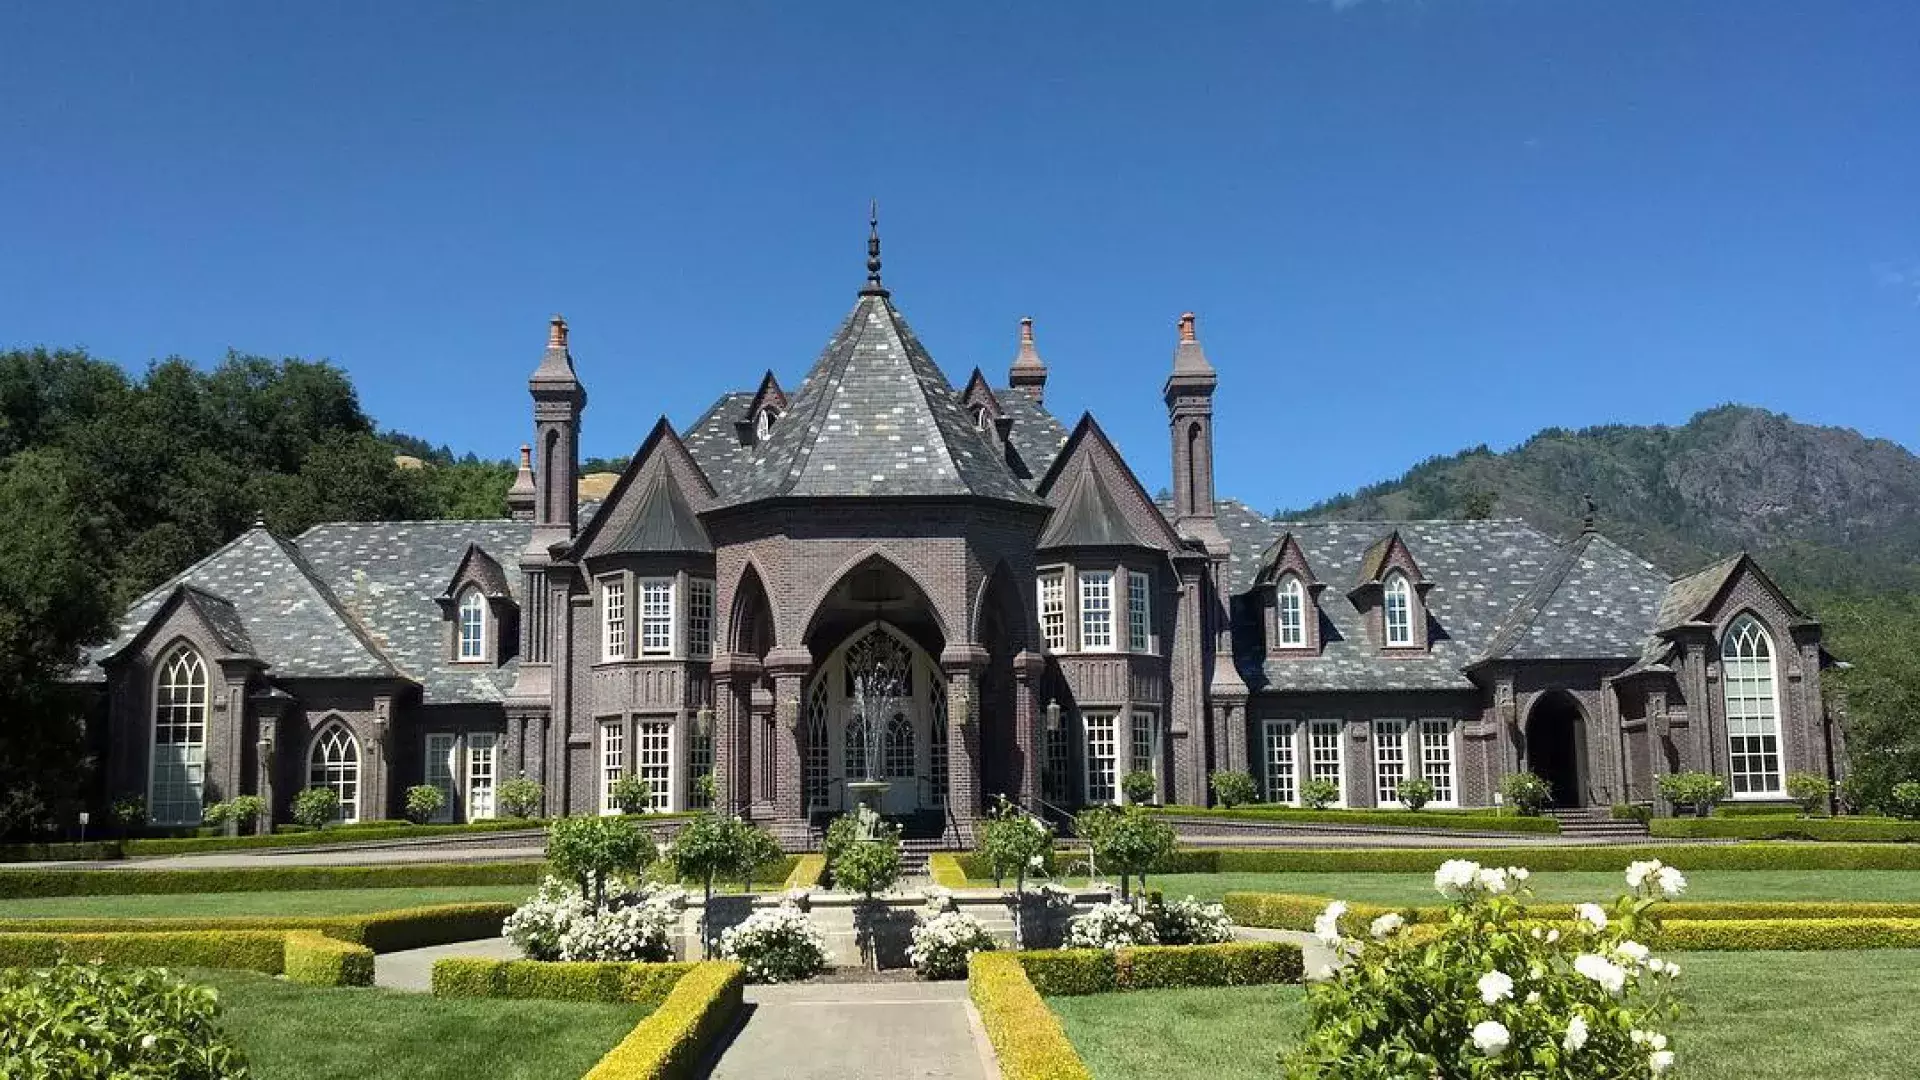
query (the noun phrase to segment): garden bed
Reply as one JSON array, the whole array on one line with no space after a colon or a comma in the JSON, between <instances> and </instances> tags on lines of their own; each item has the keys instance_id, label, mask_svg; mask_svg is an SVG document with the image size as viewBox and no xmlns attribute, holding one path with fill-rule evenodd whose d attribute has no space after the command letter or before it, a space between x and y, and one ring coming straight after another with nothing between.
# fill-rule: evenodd
<instances>
[{"instance_id":1,"label":"garden bed","mask_svg":"<svg viewBox=\"0 0 1920 1080\"><path fill-rule=\"evenodd\" d=\"M1658 839L1698 839L1797 840L1823 842L1920 842L1920 822L1878 817L1828 817L1802 818L1786 814L1754 814L1703 818L1656 818L1648 822L1649 835Z\"/></svg>"},{"instance_id":2,"label":"garden bed","mask_svg":"<svg viewBox=\"0 0 1920 1080\"><path fill-rule=\"evenodd\" d=\"M1507 813L1427 808L1420 811L1364 808L1318 810L1280 806L1257 805L1228 808L1208 808L1177 806L1154 808L1150 812L1172 819L1232 821L1287 825L1344 826L1371 829L1536 834L1558 835L1561 831L1559 823L1551 817L1530 817Z\"/></svg>"}]
</instances>

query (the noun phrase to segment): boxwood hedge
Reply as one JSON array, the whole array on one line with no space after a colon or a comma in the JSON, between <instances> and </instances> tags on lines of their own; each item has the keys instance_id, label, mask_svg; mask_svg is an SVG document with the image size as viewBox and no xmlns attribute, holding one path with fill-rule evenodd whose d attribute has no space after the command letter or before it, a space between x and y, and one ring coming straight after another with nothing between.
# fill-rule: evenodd
<instances>
[{"instance_id":1,"label":"boxwood hedge","mask_svg":"<svg viewBox=\"0 0 1920 1080\"><path fill-rule=\"evenodd\" d=\"M699 965L692 963L548 962L524 960L512 961L471 958L449 958L436 961L432 973L432 991L435 996L453 998L527 998L616 1003L637 1003L652 1007L659 1007L682 977Z\"/></svg>"},{"instance_id":2,"label":"boxwood hedge","mask_svg":"<svg viewBox=\"0 0 1920 1080\"><path fill-rule=\"evenodd\" d=\"M662 1003L614 1047L587 1073L583 1080L674 1080L693 1076L720 1038L730 1029L741 1009L745 979L743 966L733 962L713 961L696 964L679 979Z\"/></svg>"},{"instance_id":3,"label":"boxwood hedge","mask_svg":"<svg viewBox=\"0 0 1920 1080\"><path fill-rule=\"evenodd\" d=\"M0 899L63 896L275 891L476 885L535 884L543 877L545 863L535 861L416 864L355 866L284 866L171 870L128 868L89 870L50 868L0 871Z\"/></svg>"},{"instance_id":4,"label":"boxwood hedge","mask_svg":"<svg viewBox=\"0 0 1920 1080\"><path fill-rule=\"evenodd\" d=\"M338 940L310 930L294 930L284 934L284 973L290 981L317 986L371 986L374 974L374 952L364 946Z\"/></svg>"},{"instance_id":5,"label":"boxwood hedge","mask_svg":"<svg viewBox=\"0 0 1920 1080\"><path fill-rule=\"evenodd\" d=\"M1824 817L1803 819L1787 814L1756 814L1730 817L1653 819L1647 825L1654 838L1720 838L1724 839L1877 842L1920 842L1920 822L1874 817Z\"/></svg>"},{"instance_id":6,"label":"boxwood hedge","mask_svg":"<svg viewBox=\"0 0 1920 1080\"><path fill-rule=\"evenodd\" d=\"M983 952L974 954L969 961L969 993L996 1053L1003 1080L1092 1080L1091 1074L1066 1036L1057 1016L1048 1008L1031 980L1021 957L1013 953Z\"/></svg>"},{"instance_id":7,"label":"boxwood hedge","mask_svg":"<svg viewBox=\"0 0 1920 1080\"><path fill-rule=\"evenodd\" d=\"M1920 918L1920 903L1795 901L1785 902L1747 901L1680 901L1660 905L1658 915L1672 921L1832 921L1905 919ZM1222 902L1229 915L1240 925L1276 929L1311 930L1315 919L1333 899L1328 897L1292 894L1228 892ZM1441 905L1394 908L1351 901L1341 923L1343 932L1360 935L1374 918L1391 910L1411 923L1443 921L1447 908ZM1569 921L1575 917L1573 904L1530 904L1530 912L1541 919Z\"/></svg>"},{"instance_id":8,"label":"boxwood hedge","mask_svg":"<svg viewBox=\"0 0 1920 1080\"><path fill-rule=\"evenodd\" d=\"M168 918L72 918L0 920L0 933L143 933L208 930L265 931L308 930L345 942L364 946L377 953L498 936L503 922L515 905L495 902L423 906L362 915L334 916L247 916Z\"/></svg>"},{"instance_id":9,"label":"boxwood hedge","mask_svg":"<svg viewBox=\"0 0 1920 1080\"><path fill-rule=\"evenodd\" d=\"M1560 834L1559 822L1551 817L1533 817L1505 814L1423 810L1419 812L1401 810L1360 808L1318 810L1280 806L1235 807L1230 809L1171 806L1152 811L1170 817L1287 824L1318 824L1448 831L1539 834Z\"/></svg>"},{"instance_id":10,"label":"boxwood hedge","mask_svg":"<svg viewBox=\"0 0 1920 1080\"><path fill-rule=\"evenodd\" d=\"M279 930L194 930L145 933L0 933L0 966L48 966L64 955L78 962L100 961L118 965L231 968L279 975L284 970L287 932Z\"/></svg>"}]
</instances>

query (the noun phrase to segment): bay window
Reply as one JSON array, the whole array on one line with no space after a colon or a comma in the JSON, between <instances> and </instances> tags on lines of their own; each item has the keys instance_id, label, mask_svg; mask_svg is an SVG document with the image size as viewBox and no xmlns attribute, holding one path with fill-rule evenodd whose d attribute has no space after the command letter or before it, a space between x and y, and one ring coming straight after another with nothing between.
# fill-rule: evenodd
<instances>
[{"instance_id":1,"label":"bay window","mask_svg":"<svg viewBox=\"0 0 1920 1080\"><path fill-rule=\"evenodd\" d=\"M1150 592L1151 580L1148 574L1129 571L1127 575L1128 588L1129 650L1135 652L1148 652L1151 647L1151 605Z\"/></svg>"},{"instance_id":2,"label":"bay window","mask_svg":"<svg viewBox=\"0 0 1920 1080\"><path fill-rule=\"evenodd\" d=\"M644 656L663 656L672 654L674 639L674 581L670 578L645 578L638 581L640 636L640 653Z\"/></svg>"},{"instance_id":3,"label":"bay window","mask_svg":"<svg viewBox=\"0 0 1920 1080\"><path fill-rule=\"evenodd\" d=\"M1112 571L1081 571L1078 576L1080 609L1081 651L1112 651L1114 647L1113 606L1113 575Z\"/></svg>"},{"instance_id":4,"label":"bay window","mask_svg":"<svg viewBox=\"0 0 1920 1080\"><path fill-rule=\"evenodd\" d=\"M1064 652L1067 648L1067 630L1065 604L1064 572L1054 571L1040 575L1038 586L1040 623L1044 647L1052 652Z\"/></svg>"},{"instance_id":5,"label":"bay window","mask_svg":"<svg viewBox=\"0 0 1920 1080\"><path fill-rule=\"evenodd\" d=\"M628 656L628 635L626 597L626 587L624 579L618 576L601 579L601 596L603 661L625 660Z\"/></svg>"}]
</instances>

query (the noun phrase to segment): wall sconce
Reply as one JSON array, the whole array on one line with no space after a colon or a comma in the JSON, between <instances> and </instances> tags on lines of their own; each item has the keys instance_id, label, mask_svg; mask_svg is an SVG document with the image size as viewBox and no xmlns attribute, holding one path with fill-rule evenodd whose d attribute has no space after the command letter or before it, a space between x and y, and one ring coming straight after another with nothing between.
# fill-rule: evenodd
<instances>
[{"instance_id":1,"label":"wall sconce","mask_svg":"<svg viewBox=\"0 0 1920 1080\"><path fill-rule=\"evenodd\" d=\"M712 708L707 706L703 706L695 712L693 719L693 732L696 737L707 738L712 734L714 715Z\"/></svg>"},{"instance_id":2,"label":"wall sconce","mask_svg":"<svg viewBox=\"0 0 1920 1080\"><path fill-rule=\"evenodd\" d=\"M1062 711L1057 700L1050 700L1045 709L1045 730L1051 734L1058 734L1062 728Z\"/></svg>"}]
</instances>

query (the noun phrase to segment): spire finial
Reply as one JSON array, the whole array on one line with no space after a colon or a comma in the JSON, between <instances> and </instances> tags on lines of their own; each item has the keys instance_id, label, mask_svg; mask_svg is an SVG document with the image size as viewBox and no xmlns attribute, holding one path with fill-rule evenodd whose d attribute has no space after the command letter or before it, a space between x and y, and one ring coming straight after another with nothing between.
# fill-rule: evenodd
<instances>
[{"instance_id":1,"label":"spire finial","mask_svg":"<svg viewBox=\"0 0 1920 1080\"><path fill-rule=\"evenodd\" d=\"M1031 316L1020 318L1020 345L1028 348L1034 344L1033 325L1034 320Z\"/></svg>"},{"instance_id":2,"label":"spire finial","mask_svg":"<svg viewBox=\"0 0 1920 1080\"><path fill-rule=\"evenodd\" d=\"M862 295L885 295L886 291L882 285L881 270L880 238L878 231L877 199L871 199L870 206L867 269L867 285Z\"/></svg>"},{"instance_id":3,"label":"spire finial","mask_svg":"<svg viewBox=\"0 0 1920 1080\"><path fill-rule=\"evenodd\" d=\"M568 326L565 320L561 315L556 313L550 318L548 348L566 349L568 342Z\"/></svg>"},{"instance_id":4,"label":"spire finial","mask_svg":"<svg viewBox=\"0 0 1920 1080\"><path fill-rule=\"evenodd\" d=\"M1036 348L1033 327L1034 320L1030 317L1024 317L1019 320L1018 350L1009 372L1009 386L1024 390L1037 402L1042 400L1048 371Z\"/></svg>"},{"instance_id":5,"label":"spire finial","mask_svg":"<svg viewBox=\"0 0 1920 1080\"><path fill-rule=\"evenodd\" d=\"M522 443L520 447L520 469L525 470L531 470L532 461L531 456L531 444Z\"/></svg>"},{"instance_id":6,"label":"spire finial","mask_svg":"<svg viewBox=\"0 0 1920 1080\"><path fill-rule=\"evenodd\" d=\"M1582 531L1586 533L1596 532L1597 504L1593 497L1590 493L1583 493L1582 497L1584 509Z\"/></svg>"}]
</instances>

